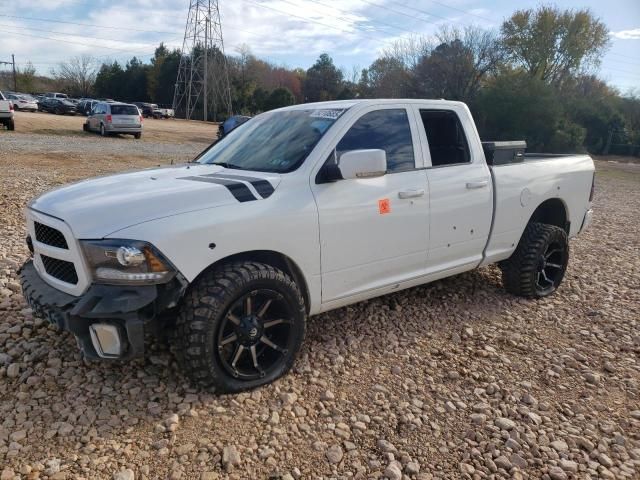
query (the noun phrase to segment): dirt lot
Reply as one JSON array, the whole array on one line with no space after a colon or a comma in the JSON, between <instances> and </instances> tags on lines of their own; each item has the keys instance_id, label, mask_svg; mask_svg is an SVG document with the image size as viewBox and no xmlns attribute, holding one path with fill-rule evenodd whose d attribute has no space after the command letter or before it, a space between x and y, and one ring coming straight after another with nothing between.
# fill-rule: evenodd
<instances>
[{"instance_id":1,"label":"dirt lot","mask_svg":"<svg viewBox=\"0 0 640 480\"><path fill-rule=\"evenodd\" d=\"M190 158L215 135L215 126L175 121L147 121L143 141L75 133L82 119L41 114L18 114L18 133L0 131L0 219L0 398L0 478L100 479L335 478L546 478L640 478L640 238L640 165L598 162L595 225L571 243L571 262L564 284L554 296L537 302L504 294L497 268L491 267L327 313L310 320L306 343L293 371L274 384L244 395L218 396L191 388L177 370L166 345L160 345L145 359L126 364L84 362L72 338L32 316L21 296L15 272L26 256L22 210L28 200L50 187L88 176ZM66 132L50 131L59 121L70 127Z\"/></svg>"}]
</instances>

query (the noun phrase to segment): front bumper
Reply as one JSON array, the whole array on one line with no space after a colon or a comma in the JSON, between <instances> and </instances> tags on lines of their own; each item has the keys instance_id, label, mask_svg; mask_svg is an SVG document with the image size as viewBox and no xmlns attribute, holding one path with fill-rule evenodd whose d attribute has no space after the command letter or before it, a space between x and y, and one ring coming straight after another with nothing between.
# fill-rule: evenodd
<instances>
[{"instance_id":1,"label":"front bumper","mask_svg":"<svg viewBox=\"0 0 640 480\"><path fill-rule=\"evenodd\" d=\"M165 285L126 286L93 284L81 297L70 295L50 286L41 278L33 265L33 261L29 260L21 267L19 274L25 299L36 315L75 335L84 354L89 358L113 358L126 359L144 355L144 346L145 328L150 328L150 323L157 319L160 313L176 306L186 287L186 282L177 277ZM96 339L96 328L106 326L116 332L121 346L117 355L105 355Z\"/></svg>"}]
</instances>

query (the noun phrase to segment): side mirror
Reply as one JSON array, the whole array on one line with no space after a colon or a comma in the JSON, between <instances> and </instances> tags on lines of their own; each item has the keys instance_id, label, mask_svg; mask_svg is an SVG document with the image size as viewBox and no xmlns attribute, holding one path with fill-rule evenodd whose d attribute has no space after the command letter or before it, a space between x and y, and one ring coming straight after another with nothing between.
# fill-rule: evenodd
<instances>
[{"instance_id":1,"label":"side mirror","mask_svg":"<svg viewBox=\"0 0 640 480\"><path fill-rule=\"evenodd\" d=\"M379 177L385 175L387 167L386 151L379 149L363 149L344 152L340 157L339 163L338 167L344 179L355 179Z\"/></svg>"}]
</instances>

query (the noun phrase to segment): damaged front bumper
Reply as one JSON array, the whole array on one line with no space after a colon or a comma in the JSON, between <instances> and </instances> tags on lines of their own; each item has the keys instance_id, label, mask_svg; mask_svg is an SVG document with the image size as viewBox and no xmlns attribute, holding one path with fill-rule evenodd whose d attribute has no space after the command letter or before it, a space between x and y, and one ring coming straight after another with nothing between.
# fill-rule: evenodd
<instances>
[{"instance_id":1,"label":"damaged front bumper","mask_svg":"<svg viewBox=\"0 0 640 480\"><path fill-rule=\"evenodd\" d=\"M33 261L29 260L21 267L19 274L24 296L35 315L45 319L63 329L74 334L85 356L89 358L108 358L127 359L143 355L145 331L160 314L176 306L186 287L186 282L179 275L166 284L138 286L92 284L83 295L79 297L67 294L52 287L41 278L33 265Z\"/></svg>"}]
</instances>

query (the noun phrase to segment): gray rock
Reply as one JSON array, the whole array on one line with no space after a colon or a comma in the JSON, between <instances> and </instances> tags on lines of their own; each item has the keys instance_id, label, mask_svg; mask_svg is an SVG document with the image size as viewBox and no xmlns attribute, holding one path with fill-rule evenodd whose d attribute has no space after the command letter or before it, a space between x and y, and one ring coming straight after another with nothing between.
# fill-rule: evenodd
<instances>
[{"instance_id":1,"label":"gray rock","mask_svg":"<svg viewBox=\"0 0 640 480\"><path fill-rule=\"evenodd\" d=\"M135 476L134 472L130 469L126 469L115 473L113 476L113 480L135 480Z\"/></svg>"},{"instance_id":2,"label":"gray rock","mask_svg":"<svg viewBox=\"0 0 640 480\"><path fill-rule=\"evenodd\" d=\"M9 378L17 378L20 374L20 368L19 364L15 363L11 363L8 367L7 366L6 373Z\"/></svg>"},{"instance_id":3,"label":"gray rock","mask_svg":"<svg viewBox=\"0 0 640 480\"><path fill-rule=\"evenodd\" d=\"M568 450L568 446L566 442L562 440L556 440L552 442L551 441L550 445L552 448L558 452L567 452Z\"/></svg>"},{"instance_id":4,"label":"gray rock","mask_svg":"<svg viewBox=\"0 0 640 480\"><path fill-rule=\"evenodd\" d=\"M551 480L567 480L567 474L560 467L556 466L552 466L551 468L550 466L548 473Z\"/></svg>"},{"instance_id":5,"label":"gray rock","mask_svg":"<svg viewBox=\"0 0 640 480\"><path fill-rule=\"evenodd\" d=\"M222 462L224 466L228 469L231 467L239 465L241 461L240 455L237 449L234 445L228 445L223 448Z\"/></svg>"},{"instance_id":6,"label":"gray rock","mask_svg":"<svg viewBox=\"0 0 640 480\"><path fill-rule=\"evenodd\" d=\"M391 462L386 468L384 472L384 476L386 477L390 480L401 480L402 478L402 472L400 467L398 463L396 462Z\"/></svg>"},{"instance_id":7,"label":"gray rock","mask_svg":"<svg viewBox=\"0 0 640 480\"><path fill-rule=\"evenodd\" d=\"M343 456L343 452L342 448L338 445L332 445L326 450L325 454L329 462L333 464L337 464L342 460Z\"/></svg>"},{"instance_id":8,"label":"gray rock","mask_svg":"<svg viewBox=\"0 0 640 480\"><path fill-rule=\"evenodd\" d=\"M614 464L610 457L608 456L604 453L599 453L597 457L598 462L605 467L610 468L614 465Z\"/></svg>"},{"instance_id":9,"label":"gray rock","mask_svg":"<svg viewBox=\"0 0 640 480\"><path fill-rule=\"evenodd\" d=\"M499 417L494 422L497 427L503 430L505 430L509 431L515 428L516 425L514 421L504 417Z\"/></svg>"}]
</instances>

